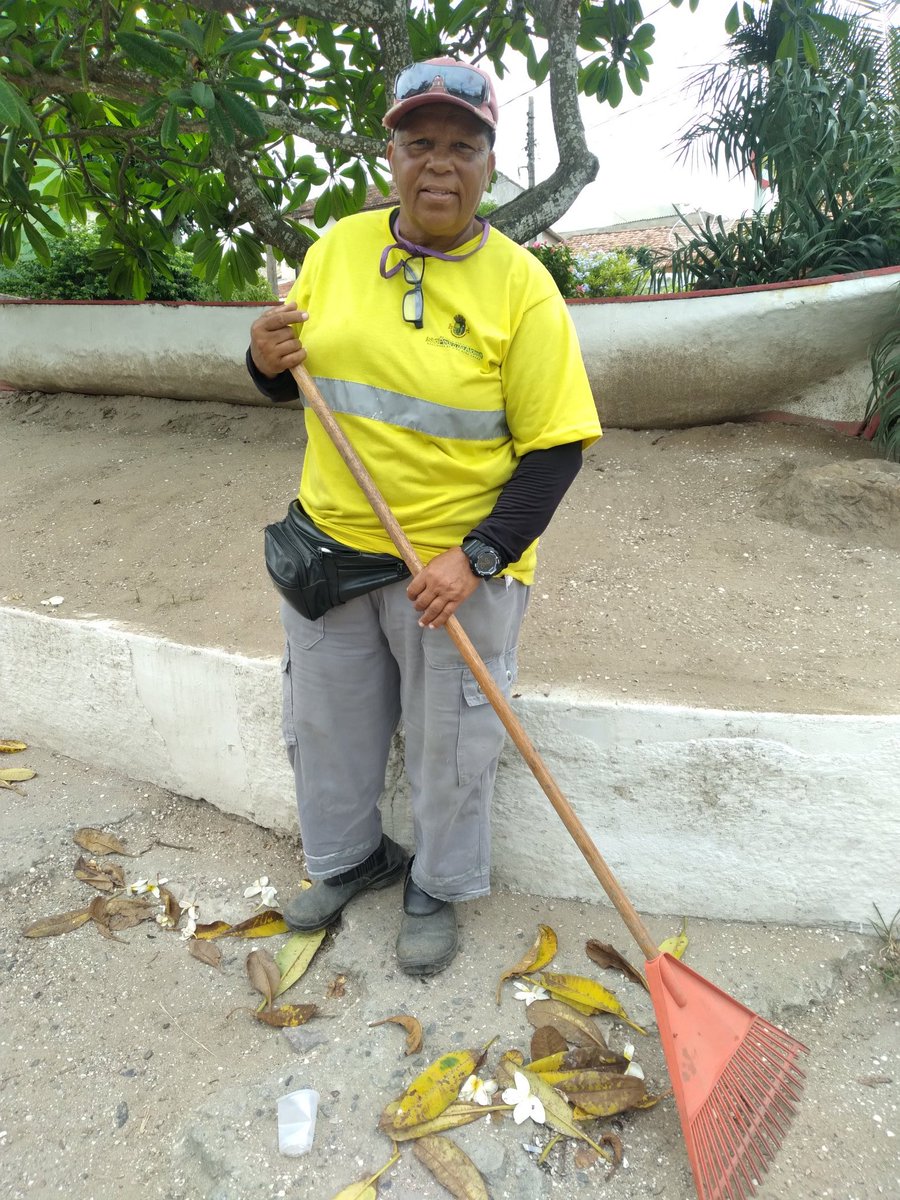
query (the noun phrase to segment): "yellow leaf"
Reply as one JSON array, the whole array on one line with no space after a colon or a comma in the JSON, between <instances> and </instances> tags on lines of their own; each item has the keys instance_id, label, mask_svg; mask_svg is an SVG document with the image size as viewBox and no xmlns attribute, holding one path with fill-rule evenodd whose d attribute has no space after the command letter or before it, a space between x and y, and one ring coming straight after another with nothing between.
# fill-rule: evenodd
<instances>
[{"instance_id":1,"label":"yellow leaf","mask_svg":"<svg viewBox=\"0 0 900 1200\"><path fill-rule=\"evenodd\" d=\"M305 972L326 934L327 930L323 929L309 933L296 933L278 950L274 960L280 972L280 981L274 994L278 997L291 987Z\"/></svg>"},{"instance_id":2,"label":"yellow leaf","mask_svg":"<svg viewBox=\"0 0 900 1200\"><path fill-rule=\"evenodd\" d=\"M456 1101L443 1110L437 1117L406 1129L397 1129L393 1122L400 1100L393 1100L385 1107L379 1119L378 1129L397 1142L401 1142L463 1126L491 1114L502 1115L502 1110L495 1106L482 1106L475 1103Z\"/></svg>"},{"instance_id":3,"label":"yellow leaf","mask_svg":"<svg viewBox=\"0 0 900 1200\"><path fill-rule=\"evenodd\" d=\"M431 1172L439 1182L458 1200L489 1200L489 1195L483 1179L472 1161L458 1145L448 1139L438 1135L430 1135L415 1141L414 1154Z\"/></svg>"},{"instance_id":4,"label":"yellow leaf","mask_svg":"<svg viewBox=\"0 0 900 1200\"><path fill-rule=\"evenodd\" d=\"M22 782L32 779L36 775L36 771L26 768L7 768L5 769L0 769L0 781L11 783Z\"/></svg>"},{"instance_id":5,"label":"yellow leaf","mask_svg":"<svg viewBox=\"0 0 900 1200\"><path fill-rule=\"evenodd\" d=\"M40 919L25 927L22 931L23 936L35 938L54 936L71 931L80 927L91 919L90 909L85 909L71 911Z\"/></svg>"},{"instance_id":6,"label":"yellow leaf","mask_svg":"<svg viewBox=\"0 0 900 1200\"><path fill-rule=\"evenodd\" d=\"M340 1191L332 1200L377 1200L377 1193L375 1185L375 1181L399 1159L399 1153L397 1151L387 1163L368 1179L352 1184Z\"/></svg>"},{"instance_id":7,"label":"yellow leaf","mask_svg":"<svg viewBox=\"0 0 900 1200\"><path fill-rule=\"evenodd\" d=\"M288 932L289 928L283 918L281 913L275 910L266 910L222 932L220 936L232 936L246 938L266 937Z\"/></svg>"},{"instance_id":8,"label":"yellow leaf","mask_svg":"<svg viewBox=\"0 0 900 1200\"><path fill-rule=\"evenodd\" d=\"M483 1051L465 1050L447 1052L434 1062L411 1083L401 1098L394 1117L394 1126L400 1130L435 1118L456 1099L462 1085L484 1059L488 1046Z\"/></svg>"},{"instance_id":9,"label":"yellow leaf","mask_svg":"<svg viewBox=\"0 0 900 1200\"><path fill-rule=\"evenodd\" d=\"M689 944L689 940L686 931L686 918L683 918L681 929L678 935L665 939L660 945L659 949L661 953L668 953L673 957L680 960L683 956Z\"/></svg>"},{"instance_id":10,"label":"yellow leaf","mask_svg":"<svg viewBox=\"0 0 900 1200\"><path fill-rule=\"evenodd\" d=\"M541 977L541 982L554 997L572 1006L578 1010L591 1014L602 1012L613 1014L640 1033L647 1034L645 1030L632 1021L615 995L594 981L581 976L544 973Z\"/></svg>"},{"instance_id":11,"label":"yellow leaf","mask_svg":"<svg viewBox=\"0 0 900 1200\"><path fill-rule=\"evenodd\" d=\"M534 972L549 964L557 952L558 946L558 940L555 932L551 927L541 924L538 928L538 933L535 941L529 950L516 965L504 972L498 981L496 997L499 1006L502 986L503 982L515 976Z\"/></svg>"},{"instance_id":12,"label":"yellow leaf","mask_svg":"<svg viewBox=\"0 0 900 1200\"><path fill-rule=\"evenodd\" d=\"M232 927L227 922L221 921L197 925L194 934L195 938L199 940L211 940L223 936L230 931Z\"/></svg>"},{"instance_id":13,"label":"yellow leaf","mask_svg":"<svg viewBox=\"0 0 900 1200\"><path fill-rule=\"evenodd\" d=\"M15 753L27 749L27 744L23 742L12 740L0 740L0 753Z\"/></svg>"},{"instance_id":14,"label":"yellow leaf","mask_svg":"<svg viewBox=\"0 0 900 1200\"><path fill-rule=\"evenodd\" d=\"M403 1014L398 1014L379 1021L368 1022L370 1027L375 1027L390 1023L400 1024L407 1030L406 1048L405 1052L407 1056L421 1050L423 1035L421 1023L414 1017Z\"/></svg>"}]
</instances>

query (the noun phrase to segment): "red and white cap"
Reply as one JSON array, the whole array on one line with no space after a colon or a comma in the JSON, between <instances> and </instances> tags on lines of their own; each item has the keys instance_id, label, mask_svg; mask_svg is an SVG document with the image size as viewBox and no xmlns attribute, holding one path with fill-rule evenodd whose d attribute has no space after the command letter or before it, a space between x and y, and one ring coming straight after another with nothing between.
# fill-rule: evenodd
<instances>
[{"instance_id":1,"label":"red and white cap","mask_svg":"<svg viewBox=\"0 0 900 1200\"><path fill-rule=\"evenodd\" d=\"M455 88L449 72L446 79L440 71L435 71L431 79L420 79L415 91L396 101L383 118L383 125L392 131L406 114L421 106L438 103L447 103L471 112L492 129L496 129L498 118L498 107L493 79L487 72L478 67L463 63L448 57L438 57L414 64L400 72L397 78L397 94L402 95L404 77L415 72L416 68L448 67L480 77L484 82L484 99L478 104L464 97L462 88Z\"/></svg>"}]
</instances>

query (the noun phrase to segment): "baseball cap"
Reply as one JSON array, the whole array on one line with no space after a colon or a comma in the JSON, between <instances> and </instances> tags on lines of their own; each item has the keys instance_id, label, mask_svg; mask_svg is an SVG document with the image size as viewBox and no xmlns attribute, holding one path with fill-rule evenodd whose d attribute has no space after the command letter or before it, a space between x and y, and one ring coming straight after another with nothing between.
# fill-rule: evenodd
<instances>
[{"instance_id":1,"label":"baseball cap","mask_svg":"<svg viewBox=\"0 0 900 1200\"><path fill-rule=\"evenodd\" d=\"M395 103L384 116L383 124L392 131L407 113L421 106L438 103L447 103L469 111L494 130L498 119L498 107L492 77L480 68L461 63L449 57L438 57L409 65L398 73L394 87Z\"/></svg>"}]
</instances>

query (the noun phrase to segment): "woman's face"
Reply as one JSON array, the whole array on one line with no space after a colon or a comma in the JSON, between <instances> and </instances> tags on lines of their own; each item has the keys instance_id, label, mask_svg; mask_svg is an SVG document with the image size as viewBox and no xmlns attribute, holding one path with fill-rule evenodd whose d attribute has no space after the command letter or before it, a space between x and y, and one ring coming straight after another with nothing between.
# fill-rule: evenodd
<instances>
[{"instance_id":1,"label":"woman's face","mask_svg":"<svg viewBox=\"0 0 900 1200\"><path fill-rule=\"evenodd\" d=\"M387 157L400 198L400 232L408 240L437 250L448 251L468 240L473 233L473 217L494 171L495 157L489 147L487 126L477 118L452 104L440 103L414 109L403 121L388 144Z\"/></svg>"}]
</instances>

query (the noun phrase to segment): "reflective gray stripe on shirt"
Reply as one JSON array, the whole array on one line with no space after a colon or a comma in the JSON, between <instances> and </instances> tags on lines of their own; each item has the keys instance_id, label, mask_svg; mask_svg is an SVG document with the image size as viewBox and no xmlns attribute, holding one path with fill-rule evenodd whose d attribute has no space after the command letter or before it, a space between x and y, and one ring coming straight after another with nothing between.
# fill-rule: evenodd
<instances>
[{"instance_id":1,"label":"reflective gray stripe on shirt","mask_svg":"<svg viewBox=\"0 0 900 1200\"><path fill-rule=\"evenodd\" d=\"M417 397L347 381L316 377L315 381L332 411L359 416L396 426L408 428L433 437L458 440L489 441L510 437L504 410L482 410L459 409L427 401Z\"/></svg>"}]
</instances>

